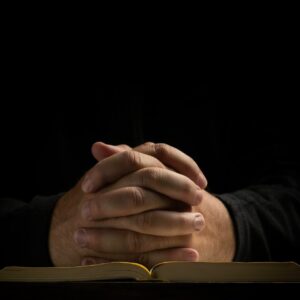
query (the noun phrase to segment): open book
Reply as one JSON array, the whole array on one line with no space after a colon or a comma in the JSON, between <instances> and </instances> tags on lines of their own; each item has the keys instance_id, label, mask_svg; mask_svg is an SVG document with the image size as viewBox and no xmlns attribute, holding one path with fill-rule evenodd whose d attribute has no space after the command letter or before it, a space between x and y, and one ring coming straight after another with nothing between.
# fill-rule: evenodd
<instances>
[{"instance_id":1,"label":"open book","mask_svg":"<svg viewBox=\"0 0 300 300\"><path fill-rule=\"evenodd\" d=\"M0 271L0 281L13 282L49 282L72 281L116 280L133 280L142 281L153 280L183 282L300 282L300 266L292 262L281 263L271 262L263 262L239 263L241 262L227 263L193 262L166 262L155 265L150 271L142 265L136 263L122 262L112 262L94 265L73 267L6 267Z\"/></svg>"}]
</instances>

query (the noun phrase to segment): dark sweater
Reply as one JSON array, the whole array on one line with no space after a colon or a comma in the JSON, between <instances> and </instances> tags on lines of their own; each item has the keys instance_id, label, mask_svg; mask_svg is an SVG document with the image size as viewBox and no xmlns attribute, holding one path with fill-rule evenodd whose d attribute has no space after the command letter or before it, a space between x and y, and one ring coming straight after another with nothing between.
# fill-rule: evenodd
<instances>
[{"instance_id":1,"label":"dark sweater","mask_svg":"<svg viewBox=\"0 0 300 300\"><path fill-rule=\"evenodd\" d=\"M299 138L299 122L296 118L297 112L285 95L283 87L273 86L222 86L208 87L196 81L173 80L148 80L142 83L123 81L102 82L96 86L80 87L71 84L63 87L17 87L5 96L10 104L1 110L1 141L0 266L13 265L51 265L48 250L48 235L51 216L56 200L76 182L95 162L90 153L92 143L99 140L114 144L124 143L134 146L144 141L163 142L175 146L194 158L208 179L208 191L217 195L229 209L236 229L237 245L235 261L300 261L300 175L299 148L296 143ZM21 106L14 103L14 99L20 97L27 99ZM32 110L28 99L39 100ZM280 100L281 105L275 104L274 97ZM67 100L69 106L62 105Z\"/></svg>"}]
</instances>

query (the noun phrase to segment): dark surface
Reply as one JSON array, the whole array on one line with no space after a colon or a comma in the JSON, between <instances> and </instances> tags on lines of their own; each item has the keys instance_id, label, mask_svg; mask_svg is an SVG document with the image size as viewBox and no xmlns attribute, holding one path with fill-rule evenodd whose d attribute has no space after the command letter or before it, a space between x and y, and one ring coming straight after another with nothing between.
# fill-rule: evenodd
<instances>
[{"instance_id":1,"label":"dark surface","mask_svg":"<svg viewBox=\"0 0 300 300\"><path fill-rule=\"evenodd\" d=\"M268 297L284 297L297 294L300 290L300 283L233 283L229 284L221 283L216 284L210 283L159 283L147 282L143 283L131 282L80 282L78 283L0 283L1 295L6 295L7 299L80 299L171 299L250 299L254 299L260 296L264 295Z\"/></svg>"}]
</instances>

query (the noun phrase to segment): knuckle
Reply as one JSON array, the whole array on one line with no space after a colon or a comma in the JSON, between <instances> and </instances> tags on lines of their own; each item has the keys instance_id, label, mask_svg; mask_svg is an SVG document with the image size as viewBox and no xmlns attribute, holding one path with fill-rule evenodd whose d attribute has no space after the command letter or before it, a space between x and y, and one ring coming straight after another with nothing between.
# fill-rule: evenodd
<instances>
[{"instance_id":1,"label":"knuckle","mask_svg":"<svg viewBox=\"0 0 300 300\"><path fill-rule=\"evenodd\" d=\"M149 182L155 182L159 181L162 177L162 169L160 168L153 167L149 168L145 168L142 173L142 177L143 183L147 184Z\"/></svg>"},{"instance_id":2,"label":"knuckle","mask_svg":"<svg viewBox=\"0 0 300 300\"><path fill-rule=\"evenodd\" d=\"M150 148L154 148L155 146L156 145L152 142L148 142L150 141L146 142L142 145Z\"/></svg>"},{"instance_id":3,"label":"knuckle","mask_svg":"<svg viewBox=\"0 0 300 300\"><path fill-rule=\"evenodd\" d=\"M128 231L127 234L127 247L130 253L134 253L143 252L143 247L142 242L140 237L137 233L132 231Z\"/></svg>"},{"instance_id":4,"label":"knuckle","mask_svg":"<svg viewBox=\"0 0 300 300\"><path fill-rule=\"evenodd\" d=\"M121 144L117 146L125 150L129 150L133 149L129 146L125 144Z\"/></svg>"},{"instance_id":5,"label":"knuckle","mask_svg":"<svg viewBox=\"0 0 300 300\"><path fill-rule=\"evenodd\" d=\"M140 168L141 164L141 157L139 153L134 151L124 151L123 153L122 151L125 160L129 167L130 166L132 168L137 169L135 168Z\"/></svg>"},{"instance_id":6,"label":"knuckle","mask_svg":"<svg viewBox=\"0 0 300 300\"><path fill-rule=\"evenodd\" d=\"M195 187L191 184L192 183L188 181L190 180L185 180L182 182L181 189L184 194L190 195L194 195L195 191Z\"/></svg>"},{"instance_id":7,"label":"knuckle","mask_svg":"<svg viewBox=\"0 0 300 300\"><path fill-rule=\"evenodd\" d=\"M130 198L134 207L143 207L145 204L145 198L143 189L138 187L129 187Z\"/></svg>"},{"instance_id":8,"label":"knuckle","mask_svg":"<svg viewBox=\"0 0 300 300\"><path fill-rule=\"evenodd\" d=\"M154 151L157 157L164 157L168 156L170 149L169 150L169 145L168 145L164 143L158 143L154 145Z\"/></svg>"},{"instance_id":9,"label":"knuckle","mask_svg":"<svg viewBox=\"0 0 300 300\"><path fill-rule=\"evenodd\" d=\"M201 171L200 170L196 162L195 161L195 160L188 156L185 157L185 162L182 166L183 171L187 173L190 172L195 173L195 175L199 175L197 174Z\"/></svg>"}]
</instances>

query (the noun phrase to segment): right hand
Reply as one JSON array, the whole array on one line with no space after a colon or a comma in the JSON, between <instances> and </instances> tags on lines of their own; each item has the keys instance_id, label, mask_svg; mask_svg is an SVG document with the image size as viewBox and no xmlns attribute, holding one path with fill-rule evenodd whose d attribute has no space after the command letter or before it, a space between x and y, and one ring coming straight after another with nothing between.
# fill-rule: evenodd
<instances>
[{"instance_id":1,"label":"right hand","mask_svg":"<svg viewBox=\"0 0 300 300\"><path fill-rule=\"evenodd\" d=\"M59 200L54 211L50 230L49 241L50 255L55 266L80 265L82 257L101 257L108 260L118 259L123 260L138 260L142 257L151 264L164 260L197 260L197 252L189 247L189 234L201 227L195 227L195 219L203 219L200 213L184 213L177 217L167 215L166 209L178 210L199 204L202 196L201 191L197 185L189 178L167 169L161 162L154 157L133 151L125 151L105 159L94 166L79 183ZM124 216L138 215L147 211L160 209L159 221L162 225L155 228L148 228L144 226L144 233L113 229L103 229L97 228L97 222L103 219ZM162 237L154 234L162 231L166 222L170 225L180 229L183 235L179 236ZM89 193L82 193L81 185L86 186ZM139 240L143 240L143 248L139 250ZM163 250L169 248L178 248L171 250ZM194 169L193 174L200 172ZM106 186L99 191L100 186ZM89 180L96 177L96 181ZM137 218L137 223L142 220ZM91 193L95 188L96 192Z\"/></svg>"}]
</instances>

